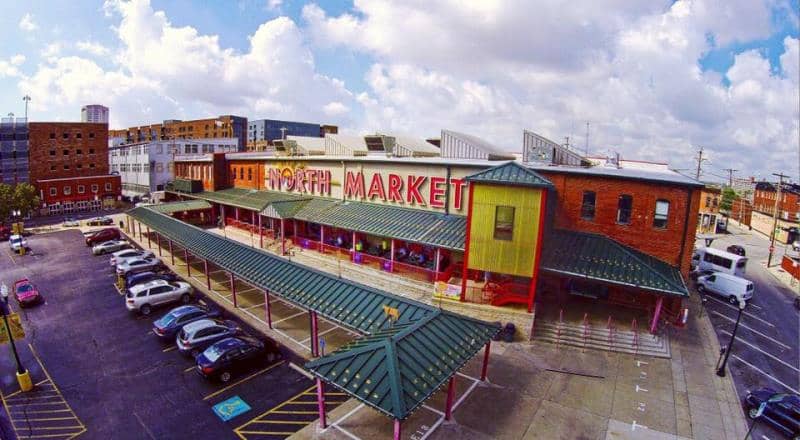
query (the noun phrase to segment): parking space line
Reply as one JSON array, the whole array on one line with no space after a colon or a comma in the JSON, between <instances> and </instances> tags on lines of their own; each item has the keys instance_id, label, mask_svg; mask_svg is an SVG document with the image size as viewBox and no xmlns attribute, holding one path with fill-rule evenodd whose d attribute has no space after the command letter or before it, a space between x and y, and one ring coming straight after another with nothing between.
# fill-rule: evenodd
<instances>
[{"instance_id":1,"label":"parking space line","mask_svg":"<svg viewBox=\"0 0 800 440\"><path fill-rule=\"evenodd\" d=\"M800 369L797 368L776 357L771 354L748 342L740 336L737 340L767 356L791 369L796 372L800 373ZM721 332L731 336L731 333L721 328Z\"/></svg>"},{"instance_id":2,"label":"parking space line","mask_svg":"<svg viewBox=\"0 0 800 440\"><path fill-rule=\"evenodd\" d=\"M168 347L162 350L164 353L172 351L177 349L177 346L173 345L173 346Z\"/></svg>"},{"instance_id":3,"label":"parking space line","mask_svg":"<svg viewBox=\"0 0 800 440\"><path fill-rule=\"evenodd\" d=\"M769 340L787 349L792 349L788 345L784 344L779 341L746 325L740 322L739 326L744 328ZM727 316L716 311L712 311L710 312L721 317L733 323L735 323L734 319L727 317Z\"/></svg>"},{"instance_id":4,"label":"parking space line","mask_svg":"<svg viewBox=\"0 0 800 440\"><path fill-rule=\"evenodd\" d=\"M205 401L218 395L234 387L251 379L272 369L286 362L282 360L268 367L250 375L216 391L204 397L203 400Z\"/></svg>"},{"instance_id":5,"label":"parking space line","mask_svg":"<svg viewBox=\"0 0 800 440\"><path fill-rule=\"evenodd\" d=\"M266 435L284 435L288 436L293 434L296 432L287 432L267 431L240 431L237 433L241 434L245 434Z\"/></svg>"},{"instance_id":6,"label":"parking space line","mask_svg":"<svg viewBox=\"0 0 800 440\"><path fill-rule=\"evenodd\" d=\"M194 366L191 366L183 370L184 373L191 371L196 368L196 365L192 365Z\"/></svg>"},{"instance_id":7,"label":"parking space line","mask_svg":"<svg viewBox=\"0 0 800 440\"><path fill-rule=\"evenodd\" d=\"M775 327L775 325L769 322L747 312L743 312L743 316L744 315L759 321L771 327ZM716 298L709 296L705 297L708 298L735 311L738 311L738 308L735 307L726 302L720 300Z\"/></svg>"},{"instance_id":8,"label":"parking space line","mask_svg":"<svg viewBox=\"0 0 800 440\"><path fill-rule=\"evenodd\" d=\"M738 360L753 369L789 390L796 394L800 394L800 391L797 390L774 377L752 364L746 361L733 353L732 357Z\"/></svg>"}]
</instances>

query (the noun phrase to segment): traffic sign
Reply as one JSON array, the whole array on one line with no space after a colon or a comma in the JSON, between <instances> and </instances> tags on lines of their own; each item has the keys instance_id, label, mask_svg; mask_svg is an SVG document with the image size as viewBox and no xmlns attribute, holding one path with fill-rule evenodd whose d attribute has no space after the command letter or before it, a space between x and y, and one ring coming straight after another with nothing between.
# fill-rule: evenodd
<instances>
[{"instance_id":1,"label":"traffic sign","mask_svg":"<svg viewBox=\"0 0 800 440\"><path fill-rule=\"evenodd\" d=\"M214 413L223 421L227 421L250 410L252 408L237 395L213 406Z\"/></svg>"},{"instance_id":2,"label":"traffic sign","mask_svg":"<svg viewBox=\"0 0 800 440\"><path fill-rule=\"evenodd\" d=\"M12 313L8 315L8 323L11 328L12 334L14 339L17 340L25 338L25 333L21 323L20 316L16 313ZM4 324L0 326L0 344L4 344L9 342L8 332L7 334L6 326Z\"/></svg>"}]
</instances>

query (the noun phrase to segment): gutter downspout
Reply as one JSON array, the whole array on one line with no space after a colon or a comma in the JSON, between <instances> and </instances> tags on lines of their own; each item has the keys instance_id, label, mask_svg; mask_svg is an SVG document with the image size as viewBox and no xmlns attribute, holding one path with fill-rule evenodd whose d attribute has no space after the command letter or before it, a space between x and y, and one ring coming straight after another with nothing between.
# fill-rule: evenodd
<instances>
[{"instance_id":1,"label":"gutter downspout","mask_svg":"<svg viewBox=\"0 0 800 440\"><path fill-rule=\"evenodd\" d=\"M687 238L688 230L688 224L690 213L691 206L692 202L692 188L687 188L687 207L685 212L684 225L684 230L682 239L681 244L681 248L679 254L679 272L682 267L683 260L685 252L685 247Z\"/></svg>"},{"instance_id":2,"label":"gutter downspout","mask_svg":"<svg viewBox=\"0 0 800 440\"><path fill-rule=\"evenodd\" d=\"M452 189L451 186L451 166L447 164L446 171L446 186L447 190L445 194L445 215L449 215L450 197L450 193Z\"/></svg>"}]
</instances>

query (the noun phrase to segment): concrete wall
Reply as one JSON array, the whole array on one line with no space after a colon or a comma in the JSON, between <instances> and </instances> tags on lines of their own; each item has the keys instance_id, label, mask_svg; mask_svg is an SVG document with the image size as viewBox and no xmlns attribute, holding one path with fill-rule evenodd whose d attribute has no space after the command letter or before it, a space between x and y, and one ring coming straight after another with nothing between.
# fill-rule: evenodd
<instances>
[{"instance_id":1,"label":"concrete wall","mask_svg":"<svg viewBox=\"0 0 800 440\"><path fill-rule=\"evenodd\" d=\"M750 226L754 229L770 237L774 221L771 215L766 214L755 211L753 211L751 215L751 222ZM778 230L776 236L776 241L783 243L787 243L788 237L788 232L783 228L797 227L799 223L785 221L785 220L778 219L777 226L778 224Z\"/></svg>"}]
</instances>

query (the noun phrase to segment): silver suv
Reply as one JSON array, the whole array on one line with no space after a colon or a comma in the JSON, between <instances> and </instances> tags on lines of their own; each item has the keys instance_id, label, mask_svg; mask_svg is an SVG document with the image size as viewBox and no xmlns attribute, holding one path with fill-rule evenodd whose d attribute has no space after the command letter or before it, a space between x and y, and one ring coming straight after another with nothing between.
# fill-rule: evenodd
<instances>
[{"instance_id":1,"label":"silver suv","mask_svg":"<svg viewBox=\"0 0 800 440\"><path fill-rule=\"evenodd\" d=\"M176 338L176 345L181 354L195 356L217 341L236 335L242 332L241 328L233 321L225 321L206 319L202 319L197 321L184 325Z\"/></svg>"},{"instance_id":2,"label":"silver suv","mask_svg":"<svg viewBox=\"0 0 800 440\"><path fill-rule=\"evenodd\" d=\"M168 282L164 280L154 280L149 282L131 287L126 296L126 306L129 311L138 311L144 315L149 315L153 307L180 301L185 304L191 300L192 288L188 283L182 282Z\"/></svg>"}]
</instances>

